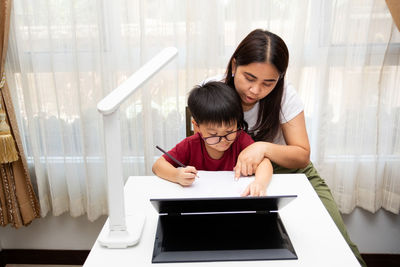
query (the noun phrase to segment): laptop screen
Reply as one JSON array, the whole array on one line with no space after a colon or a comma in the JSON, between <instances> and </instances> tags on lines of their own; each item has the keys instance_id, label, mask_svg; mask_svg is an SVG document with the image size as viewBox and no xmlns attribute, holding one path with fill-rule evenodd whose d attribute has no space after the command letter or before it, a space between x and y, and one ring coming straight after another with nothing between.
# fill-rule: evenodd
<instances>
[{"instance_id":1,"label":"laptop screen","mask_svg":"<svg viewBox=\"0 0 400 267\"><path fill-rule=\"evenodd\" d=\"M200 198L170 199L152 199L151 203L160 214L157 227L152 259L152 263L182 262L227 261L297 259L297 256L277 211L297 196L269 196L267 197Z\"/></svg>"}]
</instances>

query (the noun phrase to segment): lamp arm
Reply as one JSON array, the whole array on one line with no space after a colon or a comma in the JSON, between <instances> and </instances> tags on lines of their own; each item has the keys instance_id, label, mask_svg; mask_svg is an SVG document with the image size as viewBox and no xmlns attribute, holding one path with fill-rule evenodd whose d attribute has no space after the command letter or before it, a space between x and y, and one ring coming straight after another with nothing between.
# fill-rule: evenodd
<instances>
[{"instance_id":1,"label":"lamp arm","mask_svg":"<svg viewBox=\"0 0 400 267\"><path fill-rule=\"evenodd\" d=\"M110 114L119 108L120 105L139 87L148 80L162 68L171 60L178 54L177 48L173 47L169 47L164 49L138 70L125 81L100 101L97 106L98 111L104 115Z\"/></svg>"},{"instance_id":2,"label":"lamp arm","mask_svg":"<svg viewBox=\"0 0 400 267\"><path fill-rule=\"evenodd\" d=\"M119 111L119 106L143 84L148 80L177 55L178 50L174 47L168 47L163 50L132 75L97 104L97 109L103 116L104 137L105 147L106 172L109 216L108 221L100 234L99 239L100 244L112 248L125 248L135 244L139 241L145 218L141 219L135 218L135 220L130 219L126 220L125 214L124 195L124 185L122 171L122 162L121 141Z\"/></svg>"}]
</instances>

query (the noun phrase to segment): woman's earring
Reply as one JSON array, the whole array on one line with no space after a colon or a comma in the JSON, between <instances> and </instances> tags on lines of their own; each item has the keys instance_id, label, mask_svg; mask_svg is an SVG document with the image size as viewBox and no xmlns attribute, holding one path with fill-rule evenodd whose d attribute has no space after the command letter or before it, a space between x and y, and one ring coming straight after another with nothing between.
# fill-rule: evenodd
<instances>
[{"instance_id":1,"label":"woman's earring","mask_svg":"<svg viewBox=\"0 0 400 267\"><path fill-rule=\"evenodd\" d=\"M236 74L232 73L232 77L234 77L234 75Z\"/></svg>"}]
</instances>

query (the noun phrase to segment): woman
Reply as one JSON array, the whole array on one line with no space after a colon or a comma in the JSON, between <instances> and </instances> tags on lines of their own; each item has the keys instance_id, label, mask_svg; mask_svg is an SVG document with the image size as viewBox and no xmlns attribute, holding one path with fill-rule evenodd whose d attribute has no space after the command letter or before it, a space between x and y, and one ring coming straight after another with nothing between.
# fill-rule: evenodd
<instances>
[{"instance_id":1,"label":"woman","mask_svg":"<svg viewBox=\"0 0 400 267\"><path fill-rule=\"evenodd\" d=\"M269 158L274 164L274 173L304 173L307 177L355 255L362 265L366 266L355 244L353 244L348 235L339 211L330 191L324 180L320 176L310 161L310 147L305 124L303 105L301 100L292 86L284 81L286 71L288 66L289 54L286 44L280 37L270 32L257 29L251 32L238 46L230 60L224 77L212 78L208 80L223 80L239 93L244 111L244 117L248 125L249 133L256 142L248 147L240 153L235 170L235 176L246 175L252 175L261 161L265 158Z\"/></svg>"}]
</instances>

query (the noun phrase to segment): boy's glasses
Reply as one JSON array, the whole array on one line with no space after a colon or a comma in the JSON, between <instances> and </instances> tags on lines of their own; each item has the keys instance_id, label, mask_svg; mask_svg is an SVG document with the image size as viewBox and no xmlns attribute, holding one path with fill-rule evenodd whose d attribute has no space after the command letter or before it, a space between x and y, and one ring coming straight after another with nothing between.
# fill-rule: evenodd
<instances>
[{"instance_id":1,"label":"boy's glasses","mask_svg":"<svg viewBox=\"0 0 400 267\"><path fill-rule=\"evenodd\" d=\"M229 133L223 136L218 136L202 137L203 140L209 145L214 145L219 143L220 141L221 143L222 138L224 138L228 141L234 141L236 138L238 132L242 130L241 129L237 129L236 131Z\"/></svg>"}]
</instances>

